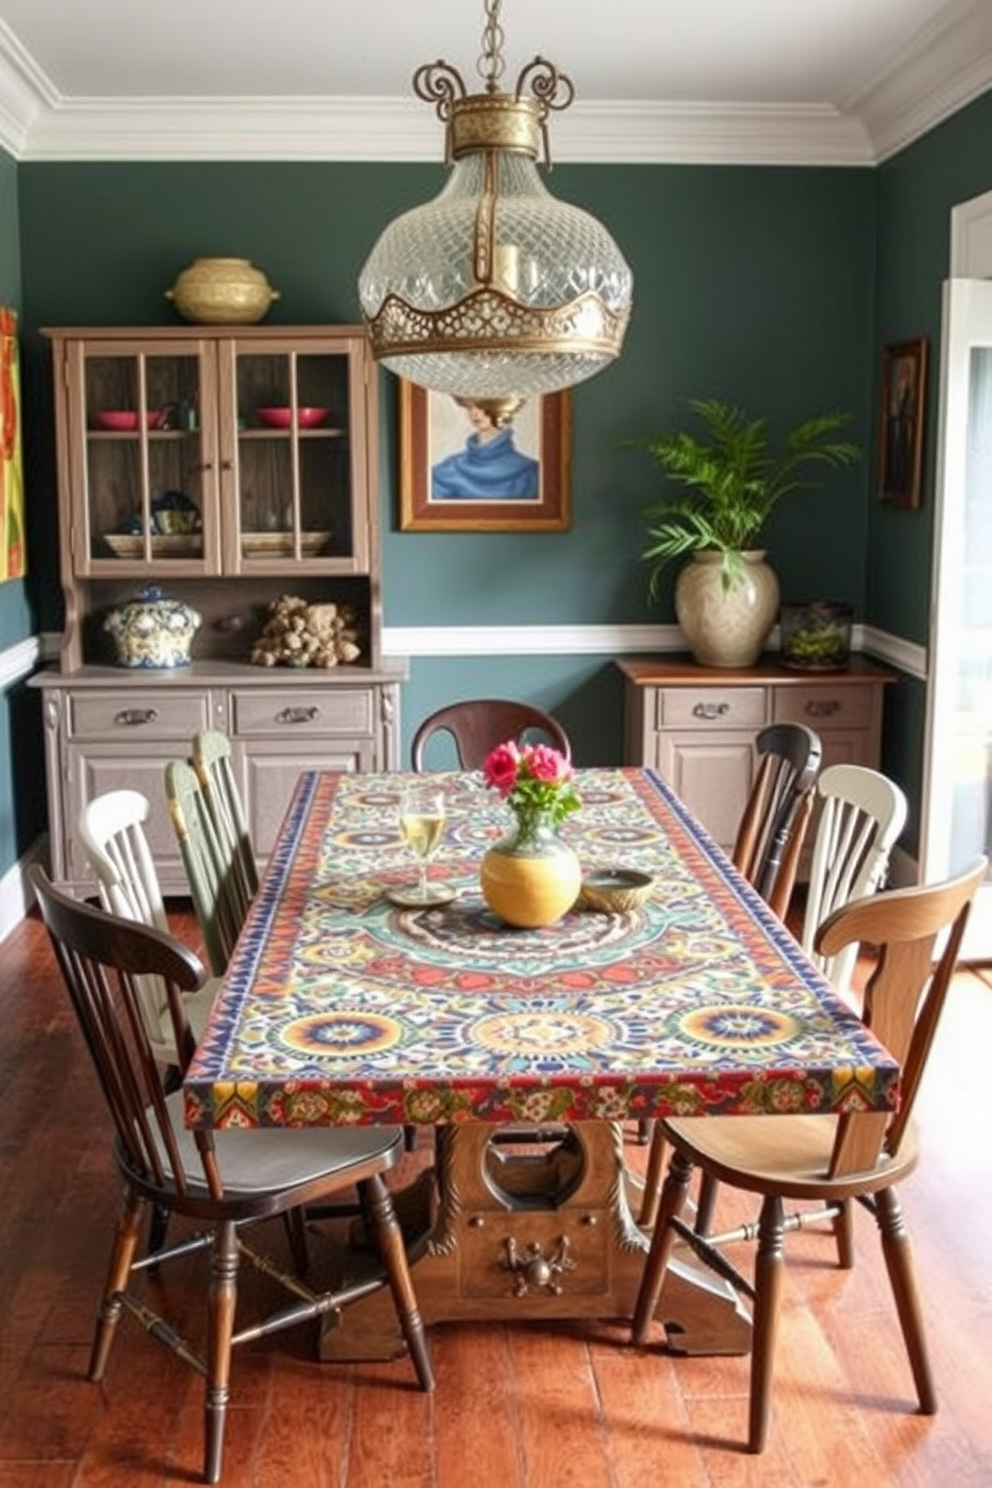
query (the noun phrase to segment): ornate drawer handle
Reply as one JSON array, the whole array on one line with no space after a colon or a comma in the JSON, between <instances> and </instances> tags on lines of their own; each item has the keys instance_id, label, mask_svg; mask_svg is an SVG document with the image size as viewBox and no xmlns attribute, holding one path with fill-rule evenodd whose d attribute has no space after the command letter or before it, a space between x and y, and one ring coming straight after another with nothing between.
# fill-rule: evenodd
<instances>
[{"instance_id":1,"label":"ornate drawer handle","mask_svg":"<svg viewBox=\"0 0 992 1488\"><path fill-rule=\"evenodd\" d=\"M124 709L117 713L114 718L115 724L131 727L155 723L158 719L158 712L155 708L137 709Z\"/></svg>"},{"instance_id":2,"label":"ornate drawer handle","mask_svg":"<svg viewBox=\"0 0 992 1488\"><path fill-rule=\"evenodd\" d=\"M727 715L730 711L730 703L723 702L718 704L708 703L697 703L692 710L693 716L701 719L710 720Z\"/></svg>"},{"instance_id":3,"label":"ornate drawer handle","mask_svg":"<svg viewBox=\"0 0 992 1488\"><path fill-rule=\"evenodd\" d=\"M276 715L276 722L282 724L302 724L315 722L319 716L319 709L316 705L309 707L288 707Z\"/></svg>"},{"instance_id":4,"label":"ornate drawer handle","mask_svg":"<svg viewBox=\"0 0 992 1488\"><path fill-rule=\"evenodd\" d=\"M563 1235L551 1253L546 1255L542 1243L538 1241L529 1242L522 1250L514 1236L504 1238L505 1257L502 1263L503 1268L514 1274L512 1292L515 1297L523 1297L533 1290L557 1296L562 1294L561 1276L576 1269L577 1263L572 1257L568 1237Z\"/></svg>"},{"instance_id":5,"label":"ornate drawer handle","mask_svg":"<svg viewBox=\"0 0 992 1488\"><path fill-rule=\"evenodd\" d=\"M832 716L841 710L841 701L834 699L809 700L804 708L807 715L816 718L823 718Z\"/></svg>"}]
</instances>

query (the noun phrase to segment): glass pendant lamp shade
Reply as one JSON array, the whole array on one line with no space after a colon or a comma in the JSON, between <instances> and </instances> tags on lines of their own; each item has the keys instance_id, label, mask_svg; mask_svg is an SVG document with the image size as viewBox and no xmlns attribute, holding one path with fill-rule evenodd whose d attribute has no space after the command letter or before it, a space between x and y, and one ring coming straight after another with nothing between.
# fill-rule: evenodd
<instances>
[{"instance_id":1,"label":"glass pendant lamp shade","mask_svg":"<svg viewBox=\"0 0 992 1488\"><path fill-rule=\"evenodd\" d=\"M483 59L490 65L486 94L466 95L460 76L443 62L419 69L413 81L416 93L434 104L447 126L447 154L454 167L442 191L431 201L400 216L383 231L360 273L359 294L374 354L387 368L421 386L492 405L567 388L593 376L619 354L631 307L632 273L608 231L588 212L555 199L544 186L536 164L549 108L566 108L573 97L571 82L540 57L523 70L514 95L497 92L494 79L502 68L496 19L500 0L488 0ZM528 80L535 96L521 94Z\"/></svg>"}]
</instances>

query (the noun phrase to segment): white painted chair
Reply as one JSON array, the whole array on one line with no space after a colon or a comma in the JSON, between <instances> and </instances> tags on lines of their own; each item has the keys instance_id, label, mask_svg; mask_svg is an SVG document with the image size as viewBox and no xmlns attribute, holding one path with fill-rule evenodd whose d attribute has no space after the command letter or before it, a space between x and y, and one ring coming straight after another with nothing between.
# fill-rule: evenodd
<instances>
[{"instance_id":1,"label":"white painted chair","mask_svg":"<svg viewBox=\"0 0 992 1488\"><path fill-rule=\"evenodd\" d=\"M821 924L837 909L884 886L892 850L901 833L907 817L907 800L901 788L880 772L866 767L847 763L830 766L821 772L816 787L823 803L816 830L801 940L803 947L841 995L847 994L858 948L853 943L831 957L815 950L815 936Z\"/></svg>"},{"instance_id":2,"label":"white painted chair","mask_svg":"<svg viewBox=\"0 0 992 1488\"><path fill-rule=\"evenodd\" d=\"M83 806L78 827L86 855L97 881L101 905L110 913L169 933L170 929L152 853L144 828L151 808L145 795L129 788L99 794ZM179 1064L165 986L160 977L150 975L140 979L140 999L148 1037L157 1058L171 1067ZM212 977L202 989L186 997L186 1013L195 1036L200 1036L220 981Z\"/></svg>"}]
</instances>

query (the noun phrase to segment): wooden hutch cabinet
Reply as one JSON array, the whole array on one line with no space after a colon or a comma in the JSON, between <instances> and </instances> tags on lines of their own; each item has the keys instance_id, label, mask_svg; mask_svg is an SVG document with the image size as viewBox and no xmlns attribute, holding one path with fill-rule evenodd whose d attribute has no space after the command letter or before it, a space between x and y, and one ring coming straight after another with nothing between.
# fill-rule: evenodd
<instances>
[{"instance_id":1,"label":"wooden hutch cabinet","mask_svg":"<svg viewBox=\"0 0 992 1488\"><path fill-rule=\"evenodd\" d=\"M376 374L362 327L191 327L51 329L55 397L64 632L59 668L41 673L53 877L77 893L94 886L76 833L80 808L94 794L123 785L140 789L153 805L149 833L165 893L186 893L186 883L164 801L164 768L168 759L187 755L193 733L211 726L229 733L258 858L264 863L302 767L355 770L397 766L400 688L406 665L382 660L378 499ZM359 658L328 667L256 666L249 656L273 603L284 595L348 607L358 632ZM201 615L189 666L161 670L119 665L105 619L150 584Z\"/></svg>"},{"instance_id":2,"label":"wooden hutch cabinet","mask_svg":"<svg viewBox=\"0 0 992 1488\"><path fill-rule=\"evenodd\" d=\"M717 669L674 658L623 659L618 664L625 678L625 762L655 767L725 851L732 851L740 818L753 783L756 763L755 736L765 725L784 722L805 723L817 733L823 745L823 766L844 762L879 768L884 687L895 680L894 674L857 656L844 671L822 672L788 670L770 657L749 668Z\"/></svg>"}]
</instances>

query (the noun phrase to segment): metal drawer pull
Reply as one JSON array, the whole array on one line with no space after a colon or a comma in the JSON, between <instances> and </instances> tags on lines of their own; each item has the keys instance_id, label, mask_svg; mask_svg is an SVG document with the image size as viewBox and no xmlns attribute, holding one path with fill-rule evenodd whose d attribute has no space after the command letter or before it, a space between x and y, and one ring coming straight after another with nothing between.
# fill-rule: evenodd
<instances>
[{"instance_id":1,"label":"metal drawer pull","mask_svg":"<svg viewBox=\"0 0 992 1488\"><path fill-rule=\"evenodd\" d=\"M730 703L723 702L718 704L708 703L697 703L692 710L693 716L704 720L710 720L727 715L730 711Z\"/></svg>"},{"instance_id":2,"label":"metal drawer pull","mask_svg":"<svg viewBox=\"0 0 992 1488\"><path fill-rule=\"evenodd\" d=\"M276 722L283 724L302 724L315 722L319 716L319 709L316 705L309 707L289 707L276 715Z\"/></svg>"},{"instance_id":3,"label":"metal drawer pull","mask_svg":"<svg viewBox=\"0 0 992 1488\"><path fill-rule=\"evenodd\" d=\"M117 713L114 718L115 724L127 726L138 726L155 723L158 719L158 712L155 708L141 709L132 709L123 710Z\"/></svg>"},{"instance_id":4,"label":"metal drawer pull","mask_svg":"<svg viewBox=\"0 0 992 1488\"><path fill-rule=\"evenodd\" d=\"M824 718L832 716L841 710L842 705L840 701L835 699L809 700L804 708L807 715L816 718Z\"/></svg>"}]
</instances>

